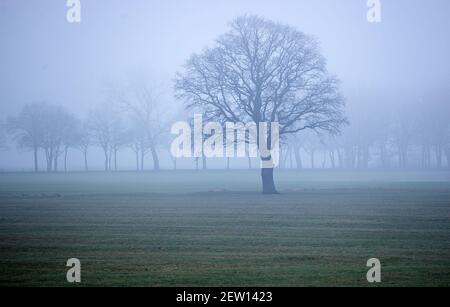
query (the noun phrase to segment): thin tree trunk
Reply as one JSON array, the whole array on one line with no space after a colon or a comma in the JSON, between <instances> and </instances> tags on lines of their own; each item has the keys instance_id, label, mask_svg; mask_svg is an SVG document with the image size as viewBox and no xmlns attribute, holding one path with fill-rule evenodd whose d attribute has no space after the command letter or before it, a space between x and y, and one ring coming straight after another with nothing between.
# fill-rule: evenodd
<instances>
[{"instance_id":1,"label":"thin tree trunk","mask_svg":"<svg viewBox=\"0 0 450 307\"><path fill-rule=\"evenodd\" d=\"M424 170L425 169L427 168L426 163L426 145L424 144L422 144L422 148L421 161L421 166Z\"/></svg>"},{"instance_id":2,"label":"thin tree trunk","mask_svg":"<svg viewBox=\"0 0 450 307\"><path fill-rule=\"evenodd\" d=\"M104 149L105 159L105 166L104 164L105 171L108 171L108 161L109 163L108 150L106 149Z\"/></svg>"},{"instance_id":3,"label":"thin tree trunk","mask_svg":"<svg viewBox=\"0 0 450 307\"><path fill-rule=\"evenodd\" d=\"M284 169L285 168L285 164L286 160L285 149L284 151L281 147L279 151L280 156L279 167L280 169Z\"/></svg>"},{"instance_id":4,"label":"thin tree trunk","mask_svg":"<svg viewBox=\"0 0 450 307\"><path fill-rule=\"evenodd\" d=\"M141 162L140 170L143 171L144 171L144 167L145 149L143 148L141 148L141 159L140 164Z\"/></svg>"},{"instance_id":5,"label":"thin tree trunk","mask_svg":"<svg viewBox=\"0 0 450 307\"><path fill-rule=\"evenodd\" d=\"M53 158L51 153L47 148L46 153L46 158L47 168L47 172L51 172L52 171L53 163Z\"/></svg>"},{"instance_id":6,"label":"thin tree trunk","mask_svg":"<svg viewBox=\"0 0 450 307\"><path fill-rule=\"evenodd\" d=\"M153 160L153 168L155 171L159 171L160 169L160 167L158 155L155 147L151 147L151 152Z\"/></svg>"},{"instance_id":7,"label":"thin tree trunk","mask_svg":"<svg viewBox=\"0 0 450 307\"><path fill-rule=\"evenodd\" d=\"M112 167L111 169L113 156L113 152L112 148L109 152L108 167L108 171L111 171Z\"/></svg>"},{"instance_id":8,"label":"thin tree trunk","mask_svg":"<svg viewBox=\"0 0 450 307\"><path fill-rule=\"evenodd\" d=\"M447 149L444 149L445 154L447 159L447 166L450 171L450 148L445 148Z\"/></svg>"},{"instance_id":9,"label":"thin tree trunk","mask_svg":"<svg viewBox=\"0 0 450 307\"><path fill-rule=\"evenodd\" d=\"M336 168L335 155L334 149L331 149L329 153L331 164L332 169L335 169Z\"/></svg>"},{"instance_id":10,"label":"thin tree trunk","mask_svg":"<svg viewBox=\"0 0 450 307\"><path fill-rule=\"evenodd\" d=\"M88 151L86 148L84 151L84 160L85 172L88 172L88 161L87 157Z\"/></svg>"},{"instance_id":11,"label":"thin tree trunk","mask_svg":"<svg viewBox=\"0 0 450 307\"><path fill-rule=\"evenodd\" d=\"M293 150L290 146L289 149L289 168L292 169L294 168L293 163Z\"/></svg>"},{"instance_id":12,"label":"thin tree trunk","mask_svg":"<svg viewBox=\"0 0 450 307\"><path fill-rule=\"evenodd\" d=\"M37 146L34 146L33 150L34 152L34 169L36 173L39 172L38 161L38 150Z\"/></svg>"},{"instance_id":13,"label":"thin tree trunk","mask_svg":"<svg viewBox=\"0 0 450 307\"><path fill-rule=\"evenodd\" d=\"M301 156L300 147L296 146L294 146L294 154L296 162L296 168L298 169L302 169L302 160Z\"/></svg>"},{"instance_id":14,"label":"thin tree trunk","mask_svg":"<svg viewBox=\"0 0 450 307\"><path fill-rule=\"evenodd\" d=\"M314 151L312 151L310 152L311 168L314 169L315 167L315 161L314 157L315 155Z\"/></svg>"},{"instance_id":15,"label":"thin tree trunk","mask_svg":"<svg viewBox=\"0 0 450 307\"><path fill-rule=\"evenodd\" d=\"M139 171L139 150L137 150L135 151L136 167L136 171Z\"/></svg>"},{"instance_id":16,"label":"thin tree trunk","mask_svg":"<svg viewBox=\"0 0 450 307\"><path fill-rule=\"evenodd\" d=\"M341 149L337 149L338 158L339 164L339 168L342 169L344 168L344 158L343 153Z\"/></svg>"},{"instance_id":17,"label":"thin tree trunk","mask_svg":"<svg viewBox=\"0 0 450 307\"><path fill-rule=\"evenodd\" d=\"M364 169L368 169L369 167L370 154L370 150L369 146L365 145L363 149L363 167Z\"/></svg>"},{"instance_id":18,"label":"thin tree trunk","mask_svg":"<svg viewBox=\"0 0 450 307\"><path fill-rule=\"evenodd\" d=\"M67 172L67 161L68 151L68 147L65 147L64 156L64 172Z\"/></svg>"},{"instance_id":19,"label":"thin tree trunk","mask_svg":"<svg viewBox=\"0 0 450 307\"><path fill-rule=\"evenodd\" d=\"M114 168L116 172L118 171L117 156L117 149L115 149L114 152Z\"/></svg>"},{"instance_id":20,"label":"thin tree trunk","mask_svg":"<svg viewBox=\"0 0 450 307\"><path fill-rule=\"evenodd\" d=\"M435 152L436 150L436 165L438 169L441 169L442 167L442 147L439 143L436 147Z\"/></svg>"},{"instance_id":21,"label":"thin tree trunk","mask_svg":"<svg viewBox=\"0 0 450 307\"><path fill-rule=\"evenodd\" d=\"M205 155L203 155L202 158L202 169L205 170L207 169L207 160Z\"/></svg>"},{"instance_id":22,"label":"thin tree trunk","mask_svg":"<svg viewBox=\"0 0 450 307\"><path fill-rule=\"evenodd\" d=\"M54 172L57 172L58 170L58 154L59 153L55 154L54 161Z\"/></svg>"},{"instance_id":23,"label":"thin tree trunk","mask_svg":"<svg viewBox=\"0 0 450 307\"><path fill-rule=\"evenodd\" d=\"M327 160L327 155L325 150L323 153L322 169L325 169Z\"/></svg>"},{"instance_id":24,"label":"thin tree trunk","mask_svg":"<svg viewBox=\"0 0 450 307\"><path fill-rule=\"evenodd\" d=\"M273 174L274 170L274 168L262 168L261 170L261 174L263 190L263 194L279 194L276 189L275 187Z\"/></svg>"}]
</instances>

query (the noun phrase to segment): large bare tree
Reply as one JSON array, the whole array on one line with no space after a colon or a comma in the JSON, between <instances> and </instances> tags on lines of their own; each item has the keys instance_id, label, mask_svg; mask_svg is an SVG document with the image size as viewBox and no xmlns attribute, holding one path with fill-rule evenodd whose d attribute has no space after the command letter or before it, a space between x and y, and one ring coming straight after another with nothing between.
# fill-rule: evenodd
<instances>
[{"instance_id":1,"label":"large bare tree","mask_svg":"<svg viewBox=\"0 0 450 307\"><path fill-rule=\"evenodd\" d=\"M219 37L214 47L205 49L201 54L194 54L188 61L183 72L177 74L176 85L177 97L186 101L187 108L202 109L207 120L235 122L254 122L258 125L262 122L278 122L280 126L280 136L295 133L307 129L318 129L337 132L346 121L342 111L344 103L339 91L337 79L327 72L325 60L320 53L317 40L289 26L270 21L254 16L245 16L236 19L231 23L229 32ZM273 168L262 168L261 174L264 194L277 194L273 178ZM261 156L261 160L271 160L270 156ZM271 147L270 140L271 136L269 132L267 143Z\"/></svg>"},{"instance_id":2,"label":"large bare tree","mask_svg":"<svg viewBox=\"0 0 450 307\"><path fill-rule=\"evenodd\" d=\"M39 149L43 149L47 164L47 171L51 172L52 170L57 171L58 163L58 158L63 152L63 146L64 142L69 136L73 130L75 120L74 116L61 106L44 103L26 104L16 118L11 116L8 120L8 127L13 136L13 139L17 141L20 147L32 148L34 157L34 168L36 172L39 170L38 163L38 153Z\"/></svg>"},{"instance_id":3,"label":"large bare tree","mask_svg":"<svg viewBox=\"0 0 450 307\"><path fill-rule=\"evenodd\" d=\"M33 159L35 172L39 171L38 153L40 148L43 136L43 128L42 124L43 112L43 107L47 104L43 103L34 103L25 105L17 116L8 118L7 125L8 132L12 135L13 140L17 141L19 147L32 149L33 153Z\"/></svg>"},{"instance_id":4,"label":"large bare tree","mask_svg":"<svg viewBox=\"0 0 450 307\"><path fill-rule=\"evenodd\" d=\"M137 157L141 156L140 169L144 170L144 159L146 154L150 152L153 162L153 169L157 172L160 168L160 163L158 150L164 139L164 134L168 126L168 120L167 113L168 107L165 103L162 92L159 87L140 80L131 82L126 88L114 87L111 90L111 98L121 107L124 112L128 114L133 124L133 128L135 135L135 141L131 146Z\"/></svg>"}]
</instances>

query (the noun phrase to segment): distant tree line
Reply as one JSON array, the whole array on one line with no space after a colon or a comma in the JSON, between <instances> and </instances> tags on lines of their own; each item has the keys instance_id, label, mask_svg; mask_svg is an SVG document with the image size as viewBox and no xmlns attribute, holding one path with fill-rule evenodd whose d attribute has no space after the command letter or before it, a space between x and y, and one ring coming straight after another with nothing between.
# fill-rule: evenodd
<instances>
[{"instance_id":1,"label":"distant tree line","mask_svg":"<svg viewBox=\"0 0 450 307\"><path fill-rule=\"evenodd\" d=\"M282 154L281 163L281 168L300 168L304 167L317 168L350 169L389 169L393 168L402 169L435 169L450 168L450 106L447 102L436 100L421 104L400 105L391 110L381 107L361 112L355 112L355 116L350 116L350 125L346 127L340 135L325 135L312 132L296 135L285 141Z\"/></svg>"},{"instance_id":2,"label":"distant tree line","mask_svg":"<svg viewBox=\"0 0 450 307\"><path fill-rule=\"evenodd\" d=\"M33 154L34 170L50 172L67 171L71 149L82 153L85 171L89 170L89 152L94 147L100 148L104 155L103 168L106 171L118 170L118 155L121 150L128 149L134 153L136 171L143 171L145 167L144 162L147 156L151 157L153 170L160 170L160 151L167 151L171 139L168 133L171 122L150 89L141 89L137 92L124 94L114 93L118 103L115 108L108 104L100 104L93 109L85 119L80 119L63 107L43 102L25 105L19 113L0 123L0 150L7 147L8 139L16 143L19 148L30 150ZM365 113L355 112L356 116L350 116L350 124L346 126L341 134L319 133L312 131L296 133L282 139L281 147L280 168L349 169L450 169L450 106L444 103L432 102L422 105L418 104L412 105L403 113L396 110L389 111L382 108ZM194 169L207 169L207 159L203 157L194 161ZM45 159L45 165L38 165L42 155ZM177 161L173 158L173 168L177 169ZM226 160L226 168L230 169L230 159ZM248 168L252 168L252 160L248 158Z\"/></svg>"},{"instance_id":3,"label":"distant tree line","mask_svg":"<svg viewBox=\"0 0 450 307\"><path fill-rule=\"evenodd\" d=\"M34 171L54 172L68 169L69 149L81 151L84 158L84 170L89 171L89 162L88 157L90 149L95 146L101 149L104 155L104 171L118 170L118 152L125 148L130 148L135 154L136 164L136 170L144 171L144 160L149 153L152 157L154 170L160 170L158 151L167 136L163 134L169 130L164 115L163 105L158 101L153 89L146 87L140 87L132 91L127 90L125 95L116 90L112 93L116 103L101 104L95 107L85 119L80 119L61 106L42 102L25 105L17 115L8 118L4 127L0 132L0 147L6 144L6 132L10 135L10 139L16 143L19 148L33 151ZM45 155L45 166L39 165L40 155Z\"/></svg>"}]
</instances>

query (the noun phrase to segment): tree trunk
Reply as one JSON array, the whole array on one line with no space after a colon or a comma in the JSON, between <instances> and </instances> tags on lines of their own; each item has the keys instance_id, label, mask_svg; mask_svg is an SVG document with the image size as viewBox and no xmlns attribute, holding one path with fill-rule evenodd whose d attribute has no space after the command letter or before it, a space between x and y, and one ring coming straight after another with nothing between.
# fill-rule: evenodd
<instances>
[{"instance_id":1,"label":"tree trunk","mask_svg":"<svg viewBox=\"0 0 450 307\"><path fill-rule=\"evenodd\" d=\"M155 171L159 171L160 169L160 167L158 155L156 149L153 147L151 147L151 151L153 160L153 168Z\"/></svg>"},{"instance_id":2,"label":"tree trunk","mask_svg":"<svg viewBox=\"0 0 450 307\"><path fill-rule=\"evenodd\" d=\"M294 168L293 163L293 150L290 146L289 149L289 168L292 169Z\"/></svg>"},{"instance_id":3,"label":"tree trunk","mask_svg":"<svg viewBox=\"0 0 450 307\"><path fill-rule=\"evenodd\" d=\"M139 150L137 150L135 151L136 167L136 171L139 171Z\"/></svg>"},{"instance_id":4,"label":"tree trunk","mask_svg":"<svg viewBox=\"0 0 450 307\"><path fill-rule=\"evenodd\" d=\"M117 150L114 150L114 168L117 173L118 168L117 159Z\"/></svg>"},{"instance_id":5,"label":"tree trunk","mask_svg":"<svg viewBox=\"0 0 450 307\"><path fill-rule=\"evenodd\" d=\"M47 172L51 172L52 171L53 163L53 157L51 152L49 151L51 150L46 149L45 154L46 154L46 158L47 168L46 166Z\"/></svg>"},{"instance_id":6,"label":"tree trunk","mask_svg":"<svg viewBox=\"0 0 450 307\"><path fill-rule=\"evenodd\" d=\"M51 156L48 156L46 160L47 160L47 172L51 172L53 167L53 160Z\"/></svg>"},{"instance_id":7,"label":"tree trunk","mask_svg":"<svg viewBox=\"0 0 450 307\"><path fill-rule=\"evenodd\" d=\"M109 159L108 154L108 150L106 149L104 149L105 159L105 163L104 165L105 171L108 171L108 163Z\"/></svg>"},{"instance_id":8,"label":"tree trunk","mask_svg":"<svg viewBox=\"0 0 450 307\"><path fill-rule=\"evenodd\" d=\"M248 169L251 170L252 168L252 160L250 156L247 157L248 161Z\"/></svg>"},{"instance_id":9,"label":"tree trunk","mask_svg":"<svg viewBox=\"0 0 450 307\"><path fill-rule=\"evenodd\" d=\"M335 169L336 168L335 155L334 149L331 149L329 153L331 165L332 169Z\"/></svg>"},{"instance_id":10,"label":"tree trunk","mask_svg":"<svg viewBox=\"0 0 450 307\"><path fill-rule=\"evenodd\" d=\"M226 169L229 170L230 168L230 158L227 158L227 162Z\"/></svg>"},{"instance_id":11,"label":"tree trunk","mask_svg":"<svg viewBox=\"0 0 450 307\"><path fill-rule=\"evenodd\" d=\"M54 172L57 172L58 170L58 155L59 154L55 155L54 160Z\"/></svg>"},{"instance_id":12,"label":"tree trunk","mask_svg":"<svg viewBox=\"0 0 450 307\"><path fill-rule=\"evenodd\" d=\"M34 169L36 173L39 172L38 161L38 148L36 146L33 148L34 154Z\"/></svg>"},{"instance_id":13,"label":"tree trunk","mask_svg":"<svg viewBox=\"0 0 450 307\"><path fill-rule=\"evenodd\" d=\"M385 144L384 142L379 145L380 159L381 167L385 169L389 167L388 158L387 149Z\"/></svg>"},{"instance_id":14,"label":"tree trunk","mask_svg":"<svg viewBox=\"0 0 450 307\"><path fill-rule=\"evenodd\" d=\"M362 161L362 151L361 146L359 146L357 147L356 164L356 168L360 169L363 168Z\"/></svg>"},{"instance_id":15,"label":"tree trunk","mask_svg":"<svg viewBox=\"0 0 450 307\"><path fill-rule=\"evenodd\" d=\"M286 160L285 150L284 150L281 148L280 147L279 153L280 157L279 166L280 169L284 169L285 168L285 164Z\"/></svg>"},{"instance_id":16,"label":"tree trunk","mask_svg":"<svg viewBox=\"0 0 450 307\"><path fill-rule=\"evenodd\" d=\"M300 147L296 146L294 148L294 154L296 162L296 168L298 169L302 169L302 162L300 150Z\"/></svg>"},{"instance_id":17,"label":"tree trunk","mask_svg":"<svg viewBox=\"0 0 450 307\"><path fill-rule=\"evenodd\" d=\"M113 155L113 151L112 148L109 152L108 167L108 171L112 170L111 169Z\"/></svg>"},{"instance_id":18,"label":"tree trunk","mask_svg":"<svg viewBox=\"0 0 450 307\"><path fill-rule=\"evenodd\" d=\"M323 153L322 169L325 169L327 161L327 155L325 149Z\"/></svg>"},{"instance_id":19,"label":"tree trunk","mask_svg":"<svg viewBox=\"0 0 450 307\"><path fill-rule=\"evenodd\" d=\"M64 153L64 172L67 172L67 161L68 151L68 147L66 147Z\"/></svg>"},{"instance_id":20,"label":"tree trunk","mask_svg":"<svg viewBox=\"0 0 450 307\"><path fill-rule=\"evenodd\" d=\"M144 171L144 165L145 151L143 147L141 150L141 159L140 164L141 162L140 170L143 171Z\"/></svg>"},{"instance_id":21,"label":"tree trunk","mask_svg":"<svg viewBox=\"0 0 450 307\"><path fill-rule=\"evenodd\" d=\"M84 152L84 161L85 171L88 172L88 164L87 153L87 149L85 149Z\"/></svg>"},{"instance_id":22,"label":"tree trunk","mask_svg":"<svg viewBox=\"0 0 450 307\"><path fill-rule=\"evenodd\" d=\"M337 149L337 152L339 164L339 168L342 169L344 168L344 159L343 152L339 149Z\"/></svg>"},{"instance_id":23,"label":"tree trunk","mask_svg":"<svg viewBox=\"0 0 450 307\"><path fill-rule=\"evenodd\" d=\"M279 194L276 189L275 187L273 174L274 170L274 168L262 168L261 171L262 184L263 190L263 194Z\"/></svg>"},{"instance_id":24,"label":"tree trunk","mask_svg":"<svg viewBox=\"0 0 450 307\"><path fill-rule=\"evenodd\" d=\"M202 159L202 169L205 170L207 169L207 161L205 156L203 154Z\"/></svg>"},{"instance_id":25,"label":"tree trunk","mask_svg":"<svg viewBox=\"0 0 450 307\"><path fill-rule=\"evenodd\" d=\"M450 148L445 148L444 150L447 160L447 166L450 171Z\"/></svg>"},{"instance_id":26,"label":"tree trunk","mask_svg":"<svg viewBox=\"0 0 450 307\"><path fill-rule=\"evenodd\" d=\"M425 169L427 168L426 161L426 155L427 157L426 152L427 154L426 145L424 144L422 144L422 149L421 162L421 166L424 170Z\"/></svg>"},{"instance_id":27,"label":"tree trunk","mask_svg":"<svg viewBox=\"0 0 450 307\"><path fill-rule=\"evenodd\" d=\"M370 149L368 145L365 145L363 149L363 167L364 169L368 169L369 168L370 154Z\"/></svg>"},{"instance_id":28,"label":"tree trunk","mask_svg":"<svg viewBox=\"0 0 450 307\"><path fill-rule=\"evenodd\" d=\"M408 166L408 148L406 146L402 146L400 150L400 154L401 158L400 159L400 164L401 168L406 169Z\"/></svg>"},{"instance_id":29,"label":"tree trunk","mask_svg":"<svg viewBox=\"0 0 450 307\"><path fill-rule=\"evenodd\" d=\"M441 169L443 164L442 161L442 147L439 143L437 146L436 144L435 154L436 152L436 165L438 169Z\"/></svg>"}]
</instances>

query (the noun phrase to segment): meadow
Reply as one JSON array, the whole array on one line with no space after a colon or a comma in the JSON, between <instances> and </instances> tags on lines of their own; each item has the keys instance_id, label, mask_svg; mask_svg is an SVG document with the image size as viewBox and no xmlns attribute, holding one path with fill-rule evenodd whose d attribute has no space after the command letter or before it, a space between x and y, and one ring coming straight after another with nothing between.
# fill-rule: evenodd
<instances>
[{"instance_id":1,"label":"meadow","mask_svg":"<svg viewBox=\"0 0 450 307\"><path fill-rule=\"evenodd\" d=\"M450 286L450 172L394 172L277 171L275 176L280 195L263 196L260 192L260 179L258 170L210 171L173 171L149 172L28 174L24 173L0 173L0 286L75 286L66 282L66 260L77 257L81 262L82 286L444 286ZM366 281L366 263L369 258L379 258L382 265L382 284L373 285Z\"/></svg>"}]
</instances>

